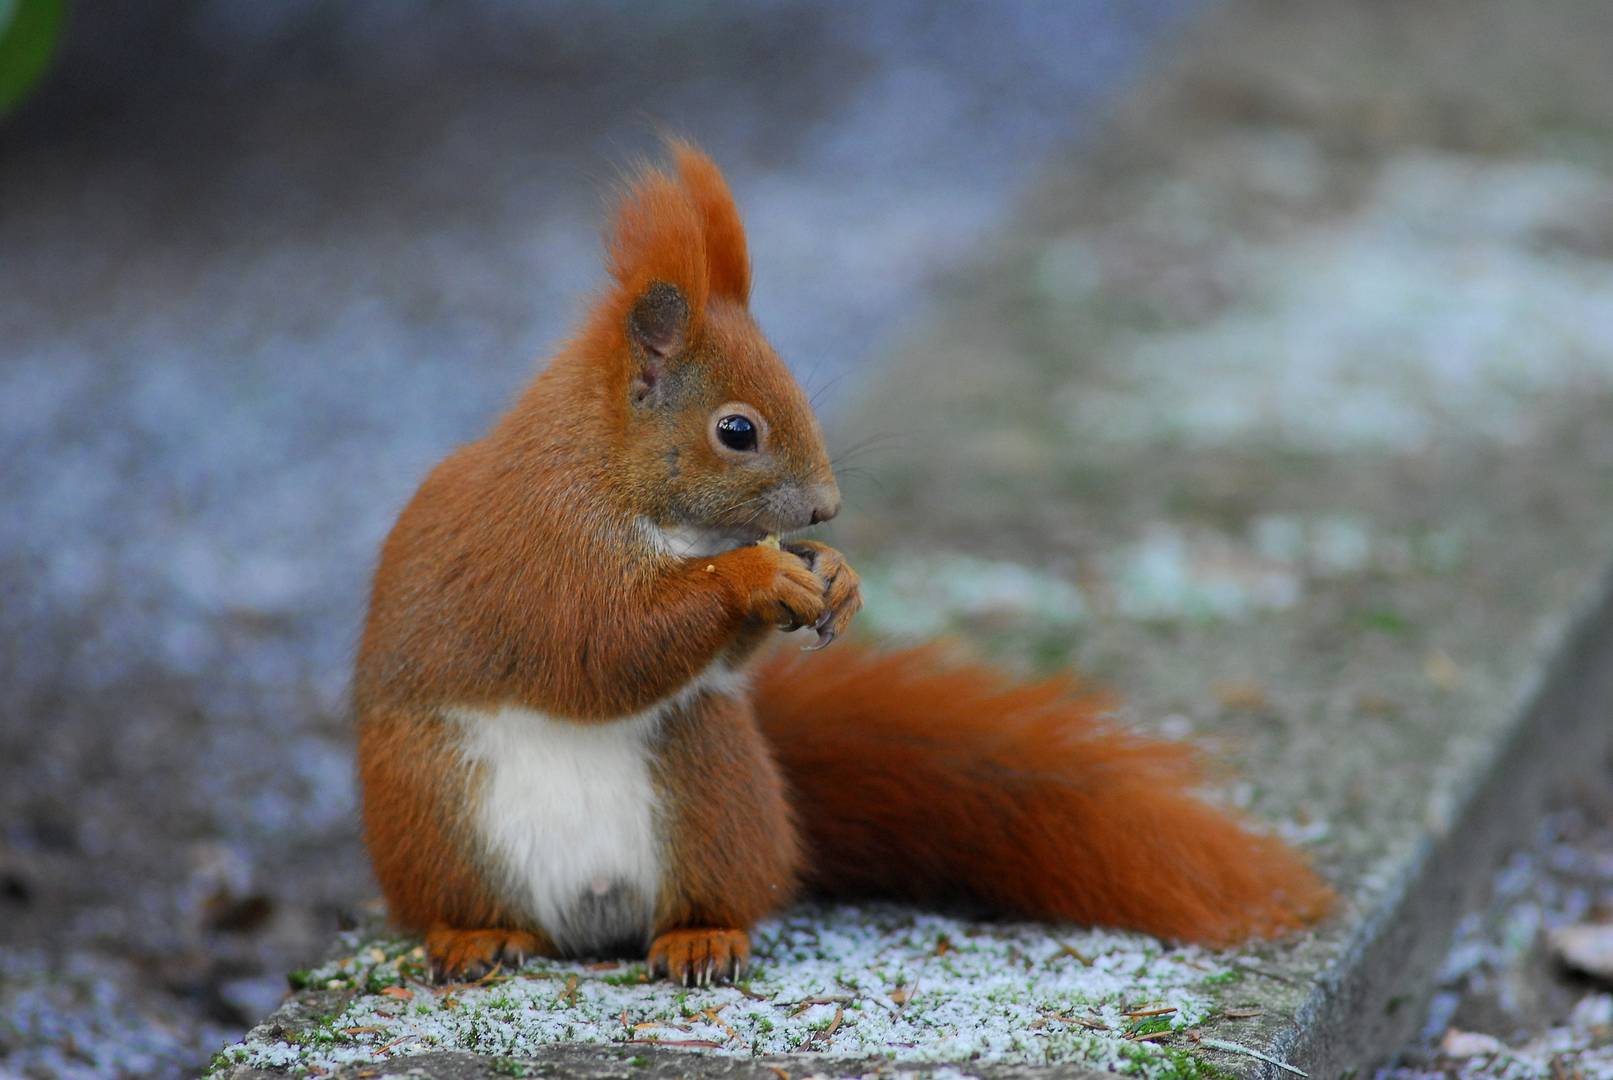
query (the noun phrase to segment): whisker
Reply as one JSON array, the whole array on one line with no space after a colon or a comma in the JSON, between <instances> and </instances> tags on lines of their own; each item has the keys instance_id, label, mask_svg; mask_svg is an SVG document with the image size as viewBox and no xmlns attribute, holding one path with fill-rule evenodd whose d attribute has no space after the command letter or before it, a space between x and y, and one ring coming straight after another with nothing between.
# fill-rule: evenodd
<instances>
[{"instance_id":1,"label":"whisker","mask_svg":"<svg viewBox=\"0 0 1613 1080\"><path fill-rule=\"evenodd\" d=\"M831 377L828 382L814 391L810 391L809 404L812 408L816 409L822 396L834 388L850 374L850 369L843 369Z\"/></svg>"},{"instance_id":2,"label":"whisker","mask_svg":"<svg viewBox=\"0 0 1613 1080\"><path fill-rule=\"evenodd\" d=\"M853 467L839 471L839 475L842 480L849 480L857 482L869 481L883 494L888 494L889 490L885 482L877 473L858 467Z\"/></svg>"},{"instance_id":3,"label":"whisker","mask_svg":"<svg viewBox=\"0 0 1613 1080\"><path fill-rule=\"evenodd\" d=\"M840 456L844 456L907 439L911 436L910 432L881 431L873 433L855 442L841 450Z\"/></svg>"},{"instance_id":4,"label":"whisker","mask_svg":"<svg viewBox=\"0 0 1613 1080\"><path fill-rule=\"evenodd\" d=\"M711 517L719 517L723 515L741 510L752 504L761 502L765 497L765 493L760 493L723 507L709 512ZM759 508L758 513L766 507Z\"/></svg>"},{"instance_id":5,"label":"whisker","mask_svg":"<svg viewBox=\"0 0 1613 1080\"><path fill-rule=\"evenodd\" d=\"M890 443L894 440L885 440L885 445L870 444L857 446L847 450L833 457L830 462L831 467L838 468L852 461L859 460L871 453L880 450L890 449Z\"/></svg>"}]
</instances>

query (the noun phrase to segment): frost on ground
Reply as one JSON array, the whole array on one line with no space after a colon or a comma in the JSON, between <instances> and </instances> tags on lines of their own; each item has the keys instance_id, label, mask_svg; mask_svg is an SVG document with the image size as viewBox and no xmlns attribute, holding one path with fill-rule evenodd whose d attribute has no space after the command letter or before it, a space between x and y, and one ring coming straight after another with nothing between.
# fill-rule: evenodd
<instances>
[{"instance_id":1,"label":"frost on ground","mask_svg":"<svg viewBox=\"0 0 1613 1080\"><path fill-rule=\"evenodd\" d=\"M356 991L349 1004L300 1033L271 1039L268 1025L215 1059L215 1070L236 1065L325 1068L444 1048L520 1058L561 1042L682 1047L729 1056L803 1053L909 1062L1072 1062L1139 1075L1198 1075L1194 1026L1227 1014L1217 1004L1220 989L1243 976L1224 959L1193 948L1168 948L1140 935L1074 929L1050 935L1045 925L976 923L892 906L806 906L757 927L754 969L740 986L690 990L647 978L642 963L583 964L542 961L465 986L433 987L426 981L422 955L415 939L345 939L352 953L296 978L302 986ZM1223 1039L1237 1028L1220 1026Z\"/></svg>"},{"instance_id":2,"label":"frost on ground","mask_svg":"<svg viewBox=\"0 0 1613 1080\"><path fill-rule=\"evenodd\" d=\"M1077 566L1080 586L1056 573L1018 562L947 551L910 552L863 564L864 624L883 635L923 637L986 625L1013 624L1051 634L1070 631L1095 614L1115 614L1135 620L1211 620L1236 619L1290 608L1303 600L1307 585L1369 573L1444 572L1460 565L1468 539L1457 525L1391 533L1358 515L1339 513L1316 515L1268 514L1258 516L1237 532L1159 520L1146 525L1135 539L1100 552L1088 565Z\"/></svg>"},{"instance_id":3,"label":"frost on ground","mask_svg":"<svg viewBox=\"0 0 1613 1080\"><path fill-rule=\"evenodd\" d=\"M1613 386L1613 266L1606 258L1577 252L1554 239L1575 234L1577 220L1609 199L1603 169L1561 162L1480 163L1461 155L1422 152L1386 162L1376 184L1352 216L1266 245L1230 242L1205 273L1244 301L1203 322L1161 332L1156 327L1119 344L1114 369L1121 374L1109 389L1079 383L1067 397L1068 421L1075 429L1102 439L1211 446L1252 438L1333 451L1372 449L1415 451L1453 433L1511 442L1527 438L1538 422L1542 396L1571 387ZM1076 235L1053 247L1042 259L1044 286L1062 299L1096 274L1085 240ZM1151 219L1190 229L1205 212L1182 187L1165 187L1153 201ZM1305 186L1325 182L1325 172L1297 169ZM1270 159L1294 157L1266 145L1250 148Z\"/></svg>"}]
</instances>

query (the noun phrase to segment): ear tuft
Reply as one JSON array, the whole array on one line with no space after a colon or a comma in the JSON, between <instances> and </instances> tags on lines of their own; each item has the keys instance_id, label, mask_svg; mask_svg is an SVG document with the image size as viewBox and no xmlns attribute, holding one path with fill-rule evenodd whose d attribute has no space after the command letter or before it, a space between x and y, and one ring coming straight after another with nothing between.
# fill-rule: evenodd
<instances>
[{"instance_id":1,"label":"ear tuft","mask_svg":"<svg viewBox=\"0 0 1613 1080\"><path fill-rule=\"evenodd\" d=\"M703 225L700 211L682 184L658 169L646 167L635 176L618 201L607 245L609 267L625 303L637 305L659 282L680 296L686 339L697 333L709 291Z\"/></svg>"},{"instance_id":2,"label":"ear tuft","mask_svg":"<svg viewBox=\"0 0 1613 1080\"><path fill-rule=\"evenodd\" d=\"M744 305L748 304L750 285L750 269L746 239L741 219L730 190L720 170L710 158L687 141L672 139L669 145L684 187L701 213L710 291Z\"/></svg>"},{"instance_id":3,"label":"ear tuft","mask_svg":"<svg viewBox=\"0 0 1613 1080\"><path fill-rule=\"evenodd\" d=\"M629 376L634 380L636 400L643 400L654 391L666 364L680 357L701 335L709 296L714 294L742 305L749 299L749 265L742 225L728 188L715 164L689 143L669 139L668 145L677 173L647 165L640 168L621 190L606 242L608 266L616 284L596 309L606 354L619 356L624 332L636 362Z\"/></svg>"}]
</instances>

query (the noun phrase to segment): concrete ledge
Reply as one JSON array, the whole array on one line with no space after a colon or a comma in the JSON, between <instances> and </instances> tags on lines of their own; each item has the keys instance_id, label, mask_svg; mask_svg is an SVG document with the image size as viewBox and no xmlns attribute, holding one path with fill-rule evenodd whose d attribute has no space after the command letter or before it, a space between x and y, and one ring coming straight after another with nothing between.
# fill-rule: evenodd
<instances>
[{"instance_id":1,"label":"concrete ledge","mask_svg":"<svg viewBox=\"0 0 1613 1080\"><path fill-rule=\"evenodd\" d=\"M1241 988L1264 1014L1229 1025L1225 1000L1219 1023L1213 1009L1200 1012L1188 1056L1121 1059L1122 1069L1150 1075L1293 1075L1275 1063L1299 1063L1310 1076L1357 1076L1413 1035L1457 918L1482 900L1493 870L1508 850L1524 842L1538 812L1572 783L1603 780L1613 745L1613 589L1607 589L1575 624L1505 740L1469 779L1470 791L1449 827L1420 841L1400 882L1374 908L1334 929L1336 955L1313 969L1287 949L1256 958L1222 958L1211 981L1246 972L1252 984ZM395 1042L373 1039L377 1059L346 1065L328 1075L353 1078L410 1075L455 1078L511 1076L649 1077L698 1075L773 1080L780 1076L953 1075L1005 1080L1022 1077L1093 1075L1061 1065L960 1060L953 1064L809 1053L715 1056L705 1049L669 1049L641 1043L601 1046L562 1043L520 1055L442 1051L387 1057ZM363 989L301 990L247 1037L247 1045L316 1048L341 1031ZM336 962L386 943L395 954L407 957L409 946L371 930L348 938ZM525 971L522 978L562 992L577 989L578 967L560 964L560 972ZM232 1067L220 1059L221 1074L240 1080L286 1075L286 1068ZM720 1008L741 998L734 990L704 992ZM631 984L641 1000L681 993ZM1264 1057L1215 1049L1212 1040L1234 1042ZM810 914L828 926L849 917L843 910ZM1086 1049L1100 1061L1102 1039Z\"/></svg>"},{"instance_id":2,"label":"concrete ledge","mask_svg":"<svg viewBox=\"0 0 1613 1080\"><path fill-rule=\"evenodd\" d=\"M559 1047L537 1060L499 1059L461 1051L436 1052L381 1062L372 1069L342 1071L342 1076L383 1077L429 1077L433 1080L483 1080L490 1077L558 1077L596 1080L670 1080L691 1075L691 1052L646 1048L609 1054L574 1047ZM893 1078L920 1075L912 1070L891 1070L887 1063L869 1059L860 1062L806 1055L744 1059L701 1058L696 1069L697 1075L725 1080L778 1080L781 1074L795 1076L860 1076L873 1074ZM985 1080L1008 1080L1047 1075L1047 1070L1012 1066L985 1066L970 1069L967 1075ZM242 1070L232 1074L238 1080L269 1080L283 1073L259 1070ZM1064 1069L1056 1075L1072 1080L1102 1075ZM930 1070L925 1075L946 1075Z\"/></svg>"},{"instance_id":3,"label":"concrete ledge","mask_svg":"<svg viewBox=\"0 0 1613 1080\"><path fill-rule=\"evenodd\" d=\"M1332 969L1319 973L1313 995L1301 1008L1292 1027L1272 1040L1271 1053L1283 1060L1302 1061L1315 1076L1346 1076L1383 1062L1416 1034L1458 918L1486 901L1493 874L1508 852L1526 845L1542 813L1577 785L1605 785L1613 758L1613 581L1612 577L1565 637L1551 666L1521 710L1519 721L1470 780L1470 788L1450 829L1431 832L1414 856L1399 895L1364 919L1348 949Z\"/></svg>"}]
</instances>

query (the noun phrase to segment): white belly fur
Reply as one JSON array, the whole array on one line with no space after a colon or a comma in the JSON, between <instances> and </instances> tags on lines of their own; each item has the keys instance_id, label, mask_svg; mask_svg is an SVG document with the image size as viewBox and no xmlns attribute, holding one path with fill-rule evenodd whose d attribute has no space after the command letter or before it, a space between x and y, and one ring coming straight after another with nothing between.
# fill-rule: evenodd
<instances>
[{"instance_id":1,"label":"white belly fur","mask_svg":"<svg viewBox=\"0 0 1613 1080\"><path fill-rule=\"evenodd\" d=\"M582 723L514 705L491 709L454 708L447 714L462 725L462 757L481 771L470 819L486 854L500 875L498 892L506 905L532 919L565 952L582 954L650 938L662 867L659 799L651 775L653 744L665 715L703 692L737 693L744 677L717 663L682 690L647 710L610 721Z\"/></svg>"}]
</instances>

